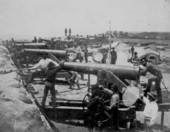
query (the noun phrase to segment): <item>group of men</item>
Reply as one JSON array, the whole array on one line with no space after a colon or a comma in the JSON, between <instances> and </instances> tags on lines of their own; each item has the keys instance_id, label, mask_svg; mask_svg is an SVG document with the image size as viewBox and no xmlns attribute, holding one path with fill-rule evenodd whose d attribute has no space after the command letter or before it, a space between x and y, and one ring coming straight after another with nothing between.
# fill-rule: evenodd
<instances>
[{"instance_id":1,"label":"group of men","mask_svg":"<svg viewBox=\"0 0 170 132\"><path fill-rule=\"evenodd\" d=\"M106 63L109 62L111 64L116 64L117 58L117 53L114 46L113 48L112 46L111 51L112 52L106 52L106 50L103 54L103 56L102 63ZM110 58L109 59L109 57L110 57ZM107 60L108 60L108 61L107 62Z\"/></svg>"},{"instance_id":2,"label":"group of men","mask_svg":"<svg viewBox=\"0 0 170 132\"><path fill-rule=\"evenodd\" d=\"M134 65L138 64L139 59L138 54L135 50L134 46L132 46L129 50L129 54L128 61L134 64Z\"/></svg>"},{"instance_id":3,"label":"group of men","mask_svg":"<svg viewBox=\"0 0 170 132\"><path fill-rule=\"evenodd\" d=\"M145 91L141 94L141 100L142 98L145 104L144 113L144 121L145 127L147 132L151 132L153 131L152 129L154 125L156 122L156 120L158 112L158 104L161 103L162 103L162 98L161 85L161 81L163 78L162 72L158 66L154 64L154 59L150 58L151 59L143 58L140 61L138 58L137 62L138 61L143 65L142 69L140 66L140 76L146 76L147 73L150 73ZM136 55L134 51L134 47L132 47L133 59Z\"/></svg>"},{"instance_id":4,"label":"group of men","mask_svg":"<svg viewBox=\"0 0 170 132\"><path fill-rule=\"evenodd\" d=\"M145 103L146 101L146 105L144 110L145 122L149 127L149 129L151 128L150 125L151 127L154 123L156 119L158 108L157 102L158 103L162 103L162 97L160 85L162 77L162 74L158 67L156 65L152 64L152 60L146 60L145 58L141 61L144 67L145 68L141 70L140 75L146 75L147 72L150 72L153 76L148 79L148 84L145 92L142 96ZM41 103L43 107L45 104L48 92L50 91L50 92L52 96L52 102L54 107L55 105L56 99L55 84L55 80L57 72L58 72L62 69L61 64L59 64L55 62L47 57L47 54L43 54L42 58L39 62L39 63L32 67L32 69L40 69L40 71L35 72L28 78L27 83L30 83L34 77L35 76L38 74L45 75L46 79L45 80L45 85L43 98ZM68 72L71 76L69 80L70 85L70 89L75 83L80 90L79 82L80 76L77 72L72 71L68 71ZM117 105L119 101L119 97L118 93L119 92L114 89L113 90L114 93L111 99L111 101L109 109L115 108ZM113 47L111 54L113 54L113 59L112 63L115 64L117 58L117 54ZM156 95L155 93L151 86L153 85L153 82L155 82L155 90L157 91Z\"/></svg>"},{"instance_id":5,"label":"group of men","mask_svg":"<svg viewBox=\"0 0 170 132\"><path fill-rule=\"evenodd\" d=\"M145 57L139 60L138 55L137 57L137 52L135 52L135 49L133 45L130 50L132 55L132 60L136 62L138 62L138 64L142 64L143 65L142 69L140 66L141 71L140 69L140 76L144 76L149 72L151 74L149 78L148 77L148 81L147 86L145 91L145 95L147 95L147 92L155 91L155 90L157 91L158 99L158 103L162 103L162 98L161 89L160 84L161 86L161 81L163 78L161 71L158 66L154 64L154 58L152 59L153 58L148 59ZM154 84L154 88L153 86Z\"/></svg>"},{"instance_id":6,"label":"group of men","mask_svg":"<svg viewBox=\"0 0 170 132\"><path fill-rule=\"evenodd\" d=\"M144 67L145 68L141 70L140 74L141 76L145 76L148 71L152 76L148 78L148 81L147 86L145 91L141 93L141 98L145 104L144 113L143 111L144 118L145 130L148 132L152 132L153 127L156 122L158 111L158 104L161 103L162 103L162 96L160 84L161 84L161 79L163 78L162 74L160 70L157 66L152 63L152 60L148 60L145 58L143 58L141 63L142 63ZM113 109L114 111L114 115L117 115L117 108L119 105L119 99L120 101L119 93L117 89L118 88L114 88L113 90L112 88L113 94L114 95L112 95L109 109Z\"/></svg>"},{"instance_id":7,"label":"group of men","mask_svg":"<svg viewBox=\"0 0 170 132\"><path fill-rule=\"evenodd\" d=\"M82 50L81 46L80 46L76 43L75 43L73 48L67 49L66 52L66 58L64 58L68 61L70 61L75 62L79 60L79 62L82 62L84 58L85 56L86 58L85 54Z\"/></svg>"},{"instance_id":8,"label":"group of men","mask_svg":"<svg viewBox=\"0 0 170 132\"><path fill-rule=\"evenodd\" d=\"M141 98L142 98L145 104L144 113L144 123L146 127L146 131L150 132L156 121L157 116L158 112L158 104L161 103L162 103L161 83L161 81L163 78L161 71L158 66L154 64L154 60L151 59L149 60L145 58L144 58L140 60L140 62L143 66L143 67L140 71L140 76L147 76L145 75L149 72L151 75L148 79L146 90L141 94ZM119 96L118 91L116 91L112 90L114 91L113 95L111 99L110 107L108 108L115 108L116 105L117 107L119 100ZM131 50L133 58L137 59L136 61L139 61L138 58L137 54L138 53L134 51L134 48L133 45Z\"/></svg>"}]
</instances>

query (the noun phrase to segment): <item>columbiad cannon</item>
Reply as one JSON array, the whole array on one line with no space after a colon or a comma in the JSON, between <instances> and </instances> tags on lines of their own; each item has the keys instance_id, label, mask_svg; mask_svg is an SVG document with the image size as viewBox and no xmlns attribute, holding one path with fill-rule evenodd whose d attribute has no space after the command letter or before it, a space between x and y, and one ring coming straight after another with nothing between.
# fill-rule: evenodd
<instances>
[{"instance_id":1,"label":"columbiad cannon","mask_svg":"<svg viewBox=\"0 0 170 132\"><path fill-rule=\"evenodd\" d=\"M24 49L23 52L30 53L51 53L57 55L59 57L65 57L66 51L64 50L57 50L43 49Z\"/></svg>"},{"instance_id":2,"label":"columbiad cannon","mask_svg":"<svg viewBox=\"0 0 170 132\"><path fill-rule=\"evenodd\" d=\"M37 47L42 46L46 46L46 44L44 43L16 43L13 45L18 46L23 46L28 47L32 47L39 46Z\"/></svg>"},{"instance_id":3,"label":"columbiad cannon","mask_svg":"<svg viewBox=\"0 0 170 132\"><path fill-rule=\"evenodd\" d=\"M124 79L135 80L139 79L139 67L131 67L119 65L113 65L103 64L87 63L79 63L69 62L65 62L64 64L63 62L62 68L66 70L71 70L80 72L84 73L95 74L97 75L99 70L109 71L113 73L118 77L121 79Z\"/></svg>"},{"instance_id":4,"label":"columbiad cannon","mask_svg":"<svg viewBox=\"0 0 170 132\"><path fill-rule=\"evenodd\" d=\"M44 49L25 49L22 51L28 55L32 53L36 54L47 53L51 53L55 55L56 56L58 57L56 58L62 58L63 60L63 58L67 60L67 61L71 61L71 62L76 60L77 58L78 60L78 55L72 50L58 50Z\"/></svg>"},{"instance_id":5,"label":"columbiad cannon","mask_svg":"<svg viewBox=\"0 0 170 132\"><path fill-rule=\"evenodd\" d=\"M107 88L110 86L108 85L114 85L118 87L120 93L123 94L124 94L126 88L131 87L130 85L132 85L127 81L130 80L136 81L137 84L139 81L140 68L139 67L131 66L114 65L108 64L102 64L84 63L66 62L60 62L53 54L49 53L50 58L60 64L63 70L71 71L75 71L88 74L93 74L97 75L97 85L102 85ZM133 92L132 90L132 94L134 94ZM136 102L131 102L134 103ZM134 99L133 101L135 101ZM133 105L132 103L131 105Z\"/></svg>"}]
</instances>

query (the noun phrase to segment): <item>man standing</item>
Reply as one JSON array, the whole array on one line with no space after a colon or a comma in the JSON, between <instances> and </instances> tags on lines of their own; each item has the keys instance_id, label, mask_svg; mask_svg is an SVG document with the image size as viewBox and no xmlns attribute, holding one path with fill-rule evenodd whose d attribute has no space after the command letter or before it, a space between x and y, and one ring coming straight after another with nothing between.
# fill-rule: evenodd
<instances>
[{"instance_id":1,"label":"man standing","mask_svg":"<svg viewBox=\"0 0 170 132\"><path fill-rule=\"evenodd\" d=\"M113 96L112 94L110 105L110 109L113 108L117 107L118 109L119 105L119 99L120 101L119 96L118 87L116 86L113 87L112 85L111 89L113 92Z\"/></svg>"},{"instance_id":2,"label":"man standing","mask_svg":"<svg viewBox=\"0 0 170 132\"><path fill-rule=\"evenodd\" d=\"M75 60L75 61L79 60L79 62L82 62L84 58L84 52L82 50L81 46L76 43L74 47L74 52L75 52L77 56ZM83 74L79 74L81 75L81 79L84 80L84 75Z\"/></svg>"},{"instance_id":3,"label":"man standing","mask_svg":"<svg viewBox=\"0 0 170 132\"><path fill-rule=\"evenodd\" d=\"M114 47L113 46L111 53L111 64L115 64L117 60L117 52L116 52Z\"/></svg>"},{"instance_id":4,"label":"man standing","mask_svg":"<svg viewBox=\"0 0 170 132\"><path fill-rule=\"evenodd\" d=\"M134 46L132 46L131 49L132 58L133 58L134 52Z\"/></svg>"},{"instance_id":5,"label":"man standing","mask_svg":"<svg viewBox=\"0 0 170 132\"><path fill-rule=\"evenodd\" d=\"M57 63L52 60L48 58L47 59L47 54L44 53L42 56L42 58L37 64L30 68L31 69L36 69L36 71L31 74L26 81L27 84L31 83L34 77L38 75L40 76L44 76L45 75L44 72L47 67L47 64L48 66L49 62L53 62L57 67L58 65L58 63ZM37 70L38 68L39 70L40 71Z\"/></svg>"},{"instance_id":6,"label":"man standing","mask_svg":"<svg viewBox=\"0 0 170 132\"><path fill-rule=\"evenodd\" d=\"M49 62L49 63L46 70L45 71L46 78L45 83L44 93L43 98L41 103L44 108L46 100L48 93L48 91L50 91L52 98L51 98L53 105L54 108L55 106L56 99L55 90L55 80L57 72L61 70L61 67L59 66L55 67L57 66L52 62Z\"/></svg>"},{"instance_id":7,"label":"man standing","mask_svg":"<svg viewBox=\"0 0 170 132\"><path fill-rule=\"evenodd\" d=\"M111 86L111 90L113 91L113 94L111 98L109 109L111 109L112 113L112 117L113 123L114 124L116 125L114 126L116 130L117 130L119 126L117 125L119 125L118 120L118 111L120 99L119 94L118 87L116 86Z\"/></svg>"},{"instance_id":8,"label":"man standing","mask_svg":"<svg viewBox=\"0 0 170 132\"><path fill-rule=\"evenodd\" d=\"M151 87L153 82L155 82L155 88L157 92L158 98L158 103L162 103L162 95L160 86L162 77L162 74L159 68L155 65L150 62L146 62L148 61L144 58L143 60L142 58L142 63L145 68L145 69L140 72L140 75L146 75L147 71L148 72L152 74L152 76L148 78L148 84L146 89L146 93L154 90L151 89Z\"/></svg>"}]
</instances>

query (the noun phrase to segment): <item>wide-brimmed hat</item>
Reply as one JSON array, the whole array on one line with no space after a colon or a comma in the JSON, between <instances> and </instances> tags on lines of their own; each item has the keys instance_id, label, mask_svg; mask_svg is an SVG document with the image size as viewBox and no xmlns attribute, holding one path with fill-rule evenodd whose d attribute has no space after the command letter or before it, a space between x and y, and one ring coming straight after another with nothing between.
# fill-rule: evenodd
<instances>
[{"instance_id":1,"label":"wide-brimmed hat","mask_svg":"<svg viewBox=\"0 0 170 132\"><path fill-rule=\"evenodd\" d=\"M149 92L146 94L155 100L157 100L157 94L154 92Z\"/></svg>"}]
</instances>

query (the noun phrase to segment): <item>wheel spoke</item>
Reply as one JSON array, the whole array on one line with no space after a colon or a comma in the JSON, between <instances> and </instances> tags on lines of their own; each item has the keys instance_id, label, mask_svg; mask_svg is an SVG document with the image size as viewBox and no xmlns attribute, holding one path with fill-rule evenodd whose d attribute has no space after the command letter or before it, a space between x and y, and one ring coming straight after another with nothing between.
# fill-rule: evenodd
<instances>
[{"instance_id":1,"label":"wheel spoke","mask_svg":"<svg viewBox=\"0 0 170 132\"><path fill-rule=\"evenodd\" d=\"M106 111L103 112L110 120L111 116L111 115Z\"/></svg>"}]
</instances>

